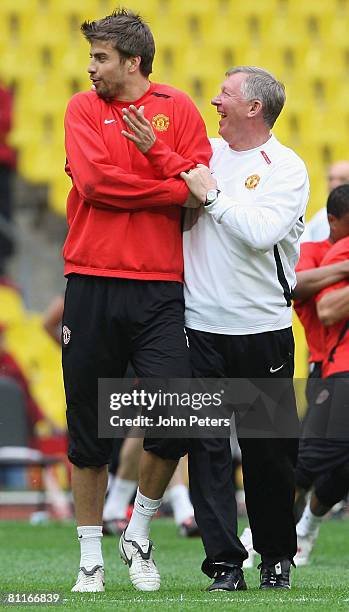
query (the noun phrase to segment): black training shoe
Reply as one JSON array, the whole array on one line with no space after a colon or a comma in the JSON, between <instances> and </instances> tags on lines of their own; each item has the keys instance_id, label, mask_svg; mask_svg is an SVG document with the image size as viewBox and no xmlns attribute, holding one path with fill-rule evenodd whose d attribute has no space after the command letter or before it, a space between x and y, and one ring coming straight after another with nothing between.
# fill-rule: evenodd
<instances>
[{"instance_id":1,"label":"black training shoe","mask_svg":"<svg viewBox=\"0 0 349 612\"><path fill-rule=\"evenodd\" d=\"M273 565L266 564L262 562L258 567L260 570L260 589L278 588L289 589L291 588L290 579L290 571L291 563L288 559L284 559Z\"/></svg>"},{"instance_id":2,"label":"black training shoe","mask_svg":"<svg viewBox=\"0 0 349 612\"><path fill-rule=\"evenodd\" d=\"M234 564L231 568L225 567L220 570L216 571L214 578L214 582L205 590L210 591L233 591L246 590L247 586L244 579L244 575L241 567Z\"/></svg>"}]
</instances>

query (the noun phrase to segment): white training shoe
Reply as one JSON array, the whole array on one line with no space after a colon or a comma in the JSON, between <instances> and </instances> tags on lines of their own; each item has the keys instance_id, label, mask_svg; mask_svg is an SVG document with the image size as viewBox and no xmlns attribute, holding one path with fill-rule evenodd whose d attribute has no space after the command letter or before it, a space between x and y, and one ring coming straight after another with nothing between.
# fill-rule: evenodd
<instances>
[{"instance_id":1,"label":"white training shoe","mask_svg":"<svg viewBox=\"0 0 349 612\"><path fill-rule=\"evenodd\" d=\"M119 542L119 550L121 558L126 565L128 565L130 578L135 589L142 591L157 591L160 587L160 575L155 563L152 558L152 551L153 545L151 541L147 539L131 540L126 539L124 531Z\"/></svg>"},{"instance_id":2,"label":"white training shoe","mask_svg":"<svg viewBox=\"0 0 349 612\"><path fill-rule=\"evenodd\" d=\"M304 566L308 565L309 559L311 553L319 533L319 527L313 532L306 536L301 536L297 534L297 552L294 558L294 562L296 566Z\"/></svg>"},{"instance_id":3,"label":"white training shoe","mask_svg":"<svg viewBox=\"0 0 349 612\"><path fill-rule=\"evenodd\" d=\"M73 592L105 592L104 570L102 566L97 565L90 570L87 570L83 567L81 567L78 576L76 583L71 590Z\"/></svg>"},{"instance_id":4,"label":"white training shoe","mask_svg":"<svg viewBox=\"0 0 349 612\"><path fill-rule=\"evenodd\" d=\"M253 547L252 534L251 530L248 526L247 528L245 528L240 537L240 541L244 546L248 553L248 557L243 563L243 569L249 568L253 568L254 564L254 559L256 555L256 552Z\"/></svg>"}]
</instances>

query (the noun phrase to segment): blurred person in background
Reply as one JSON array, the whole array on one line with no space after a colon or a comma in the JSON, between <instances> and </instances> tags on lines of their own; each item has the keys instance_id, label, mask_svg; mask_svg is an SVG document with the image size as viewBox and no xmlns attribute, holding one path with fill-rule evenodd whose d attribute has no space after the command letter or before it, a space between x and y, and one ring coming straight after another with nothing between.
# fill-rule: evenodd
<instances>
[{"instance_id":1,"label":"blurred person in background","mask_svg":"<svg viewBox=\"0 0 349 612\"><path fill-rule=\"evenodd\" d=\"M0 376L10 378L16 382L21 390L24 397L30 432L33 445L35 442L35 427L39 421L48 420L46 416L45 416L31 393L29 383L22 369L13 356L6 349L6 343L5 338L6 326L0 322Z\"/></svg>"},{"instance_id":2,"label":"blurred person in background","mask_svg":"<svg viewBox=\"0 0 349 612\"><path fill-rule=\"evenodd\" d=\"M329 265L323 265L323 259L337 241L349 234L349 185L343 185L330 192L326 207L329 231L329 236L321 241L301 243L300 258L296 267L297 284L293 292L295 309L304 329L309 352L309 375L306 388L307 410L303 423L303 431L308 420L319 413L316 401L322 389L322 363L325 357L324 335L323 324L318 316L316 299L319 292L326 288L349 279L349 260L345 258ZM306 503L306 497L313 484L315 488L306 512L307 522L302 521L297 528L298 537L297 552L295 559L296 565L306 565L318 532L318 521L314 520L314 530L306 534L305 523L311 531L310 515L312 511L316 512L319 504L316 500L326 500L326 504L322 503L322 507L327 507L326 513L345 493L347 480L345 472L340 469L334 474L329 470L324 476L323 454L332 453L331 449L326 451L322 440L309 439L303 434L300 441L296 472L296 485L295 514L297 523L302 516ZM255 553L245 530L243 541L249 552L249 558L243 567L251 567Z\"/></svg>"},{"instance_id":3,"label":"blurred person in background","mask_svg":"<svg viewBox=\"0 0 349 612\"><path fill-rule=\"evenodd\" d=\"M64 309L64 295L57 295L52 301L43 315L43 326L45 330L55 342L61 346L62 340L62 320Z\"/></svg>"},{"instance_id":4,"label":"blurred person in background","mask_svg":"<svg viewBox=\"0 0 349 612\"><path fill-rule=\"evenodd\" d=\"M179 176L180 172L208 162L212 152L203 120L195 106L187 95L169 86L150 82L155 47L151 30L140 17L125 9L120 9L103 19L82 24L81 31L90 44L90 63L88 68L94 91L78 93L69 102L65 117L67 165L66 170L73 183L67 202L68 235L64 246L65 274L68 278L63 319L63 367L69 436L69 458L72 464L72 485L81 555L79 573L73 592L104 592L104 564L102 552L102 516L107 480L107 471L113 440L98 438L98 378L123 377L130 360L138 378L190 378L191 374L188 343L184 330L183 264L181 225L182 209L190 192ZM120 541L120 554L129 571L133 586L139 590L154 591L160 588L160 574L152 558L152 543L149 538L151 520L161 505L162 497L180 458L186 452L180 439L149 439L145 437L140 465L139 484L131 519ZM128 133L127 112L132 113L133 103L146 108L154 128L153 135L140 152L132 142L132 127Z\"/></svg>"},{"instance_id":5,"label":"blurred person in background","mask_svg":"<svg viewBox=\"0 0 349 612\"><path fill-rule=\"evenodd\" d=\"M323 378L317 385L312 377L308 386L309 409L305 419L296 472L298 497L302 498L315 485L301 518L297 525L298 549L295 561L298 565L306 565L319 532L319 526L324 515L347 494L349 485L349 433L348 429L349 403L349 260L349 184L337 187L330 193L327 204L327 210L330 234L326 241L303 244L295 293L296 299L295 308L304 326L315 371ZM326 431L333 423L338 423L335 431ZM296 499L296 508L300 502Z\"/></svg>"},{"instance_id":6,"label":"blurred person in background","mask_svg":"<svg viewBox=\"0 0 349 612\"><path fill-rule=\"evenodd\" d=\"M108 535L121 535L126 528L128 523L127 512L137 488L139 467L143 440L139 438L129 437L123 441L119 456L119 463L116 473L111 476L111 480L103 512L103 534ZM164 501L169 503L174 515L174 520L178 528L179 535L186 537L194 537L199 536L199 531L194 518L194 510L189 497L188 488L185 483L186 461L182 458L179 463L164 495Z\"/></svg>"},{"instance_id":7,"label":"blurred person in background","mask_svg":"<svg viewBox=\"0 0 349 612\"><path fill-rule=\"evenodd\" d=\"M305 230L301 238L301 242L314 242L326 240L328 238L330 229L329 227L326 207L323 207L306 223ZM342 161L337 161L330 165L327 176L327 180L328 194L335 188L343 184L349 183L349 160L344 160Z\"/></svg>"},{"instance_id":8,"label":"blurred person in background","mask_svg":"<svg viewBox=\"0 0 349 612\"><path fill-rule=\"evenodd\" d=\"M23 395L28 425L29 435L29 444L35 448L39 433L39 429L42 424L46 423L50 430L54 430L55 426L52 422L42 411L32 394L29 382L20 366L14 357L6 348L6 340L5 336L6 330L6 326L0 322L0 378L9 378L17 384ZM22 488L26 485L25 472L22 468L13 467L1 468L0 479L3 485Z\"/></svg>"},{"instance_id":9,"label":"blurred person in background","mask_svg":"<svg viewBox=\"0 0 349 612\"><path fill-rule=\"evenodd\" d=\"M316 303L316 295L324 288L349 278L349 261L344 260L329 266L322 265L323 258L337 240L342 238L348 227L349 201L346 197L348 186L344 184L342 188L336 188L329 196L326 209L328 218L329 234L327 239L320 241L302 243L300 258L296 268L297 282L294 292L294 307L304 328L309 352L309 375L307 383L306 392L308 407L304 421L304 426L312 410L316 410L314 402L321 384L323 353L323 326L318 317ZM297 484L296 517L299 517L303 510L305 502L305 494L309 487L304 485L300 475L301 481ZM301 438L298 461L300 465L308 444L308 440Z\"/></svg>"},{"instance_id":10,"label":"blurred person in background","mask_svg":"<svg viewBox=\"0 0 349 612\"><path fill-rule=\"evenodd\" d=\"M12 126L13 102L13 95L10 89L4 85L0 83L0 283L2 277L6 277L6 263L8 258L13 254L14 248L14 244L11 232L11 224L13 213L13 176L16 166L16 151L8 144L8 138L10 134Z\"/></svg>"}]
</instances>

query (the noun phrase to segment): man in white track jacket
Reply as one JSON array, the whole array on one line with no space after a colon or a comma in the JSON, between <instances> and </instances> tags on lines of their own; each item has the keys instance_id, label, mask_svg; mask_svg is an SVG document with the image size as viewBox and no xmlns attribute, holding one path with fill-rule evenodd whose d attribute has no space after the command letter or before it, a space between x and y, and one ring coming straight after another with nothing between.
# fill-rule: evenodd
<instances>
[{"instance_id":1,"label":"man in white track jacket","mask_svg":"<svg viewBox=\"0 0 349 612\"><path fill-rule=\"evenodd\" d=\"M219 131L221 139L212 139L213 155L209 169L201 165L182 176L201 206L186 212L184 239L186 322L195 377L260 379L292 378L294 369L291 296L296 282L295 272L309 191L308 175L303 161L291 150L280 143L270 131L285 102L284 86L262 68L241 66L228 71L220 93L212 102L220 116ZM261 554L261 588L290 588L290 569L297 547L293 510L294 492L294 470L299 442L294 438L240 437L247 508L252 531L254 549ZM241 567L246 554L237 536L235 500L230 478L231 468L229 440L207 440L201 439L202 453L193 453L192 462L219 462L215 484L191 482L192 499L201 533L208 532L216 544L217 556L206 558L202 570L215 580L208 590L241 590L246 588ZM297 414L293 390L292 388L289 410Z\"/></svg>"}]
</instances>

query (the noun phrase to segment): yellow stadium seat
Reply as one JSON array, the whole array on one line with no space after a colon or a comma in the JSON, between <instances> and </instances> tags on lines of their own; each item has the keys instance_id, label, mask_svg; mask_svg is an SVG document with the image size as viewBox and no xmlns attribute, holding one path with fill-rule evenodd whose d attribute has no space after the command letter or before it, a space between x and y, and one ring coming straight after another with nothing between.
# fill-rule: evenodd
<instances>
[{"instance_id":1,"label":"yellow stadium seat","mask_svg":"<svg viewBox=\"0 0 349 612\"><path fill-rule=\"evenodd\" d=\"M236 49L241 45L246 47L250 42L250 33L246 19L242 16L235 16L233 21L231 22L228 16L223 19L219 14L213 14L209 20L209 35L210 37L208 47L212 44L217 45L229 45Z\"/></svg>"},{"instance_id":2,"label":"yellow stadium seat","mask_svg":"<svg viewBox=\"0 0 349 612\"><path fill-rule=\"evenodd\" d=\"M60 39L65 36L65 22L63 16L55 15L48 11L39 11L31 13L30 17L26 17L25 27L23 33L23 44L27 44L28 47L35 47L43 45L50 45L59 44Z\"/></svg>"},{"instance_id":3,"label":"yellow stadium seat","mask_svg":"<svg viewBox=\"0 0 349 612\"><path fill-rule=\"evenodd\" d=\"M129 7L145 17L154 33L157 48L153 79L162 82L168 82L187 91L199 105L211 134L217 135L217 117L209 102L218 90L226 70L233 65L248 64L263 66L285 83L287 96L286 107L276 127L276 134L307 157L316 197L322 191L322 180L315 178L332 156L347 155L349 136L348 86L349 62L349 0L197 0L190 2L183 0L133 0ZM79 31L83 19L97 19L109 14L117 5L113 0L0 0L0 51L2 59L2 77L7 83L16 82L17 98L15 104L15 128L10 140L19 147L19 170L32 180L49 182L50 204L55 211L63 213L69 182L64 176L63 119L66 103L75 91L90 88L87 72L89 47Z\"/></svg>"},{"instance_id":4,"label":"yellow stadium seat","mask_svg":"<svg viewBox=\"0 0 349 612\"><path fill-rule=\"evenodd\" d=\"M64 427L64 417L65 405L62 376L60 348L48 335L43 328L41 315L35 314L27 314L25 318L11 325L6 333L7 346L22 368L29 381L33 394L43 412L50 416L59 426Z\"/></svg>"},{"instance_id":5,"label":"yellow stadium seat","mask_svg":"<svg viewBox=\"0 0 349 612\"><path fill-rule=\"evenodd\" d=\"M348 39L349 17L349 7L346 15L337 14L332 21L328 29L328 40L331 41L338 46L342 48L348 48Z\"/></svg>"},{"instance_id":6,"label":"yellow stadium seat","mask_svg":"<svg viewBox=\"0 0 349 612\"><path fill-rule=\"evenodd\" d=\"M23 30L23 17L17 13L4 11L1 13L0 11L0 43L1 47L5 50L10 44L13 48L20 43L22 38Z\"/></svg>"},{"instance_id":7,"label":"yellow stadium seat","mask_svg":"<svg viewBox=\"0 0 349 612\"><path fill-rule=\"evenodd\" d=\"M71 187L71 182L68 176L64 172L64 167L62 167L60 174L57 174L53 181L51 181L50 189L49 194L49 202L52 209L58 214L64 216L66 213L66 206L67 198L69 191Z\"/></svg>"},{"instance_id":8,"label":"yellow stadium seat","mask_svg":"<svg viewBox=\"0 0 349 612\"><path fill-rule=\"evenodd\" d=\"M30 75L32 70L31 64L26 63L27 59L22 50L21 45L12 45L9 43L2 49L0 49L1 53L1 79L11 82L18 81L24 74ZM19 66L21 66L21 70L19 71Z\"/></svg>"},{"instance_id":9,"label":"yellow stadium seat","mask_svg":"<svg viewBox=\"0 0 349 612\"><path fill-rule=\"evenodd\" d=\"M348 70L349 56L346 57L345 51L336 45L334 41L329 41L329 44L325 46L314 46L308 50L304 57L303 66L306 70L313 78L317 77L323 79L329 76L339 78L346 75Z\"/></svg>"},{"instance_id":10,"label":"yellow stadium seat","mask_svg":"<svg viewBox=\"0 0 349 612\"><path fill-rule=\"evenodd\" d=\"M20 167L21 171L26 178L36 184L49 183L64 169L64 165L65 157L60 155L60 153L55 146L50 146L44 147L39 144L37 145L32 145L27 147L20 157Z\"/></svg>"},{"instance_id":11,"label":"yellow stadium seat","mask_svg":"<svg viewBox=\"0 0 349 612\"><path fill-rule=\"evenodd\" d=\"M295 377L299 379L306 379L308 375L308 351L305 337L303 327L300 322L295 312L294 311L293 322L293 330L295 341Z\"/></svg>"},{"instance_id":12,"label":"yellow stadium seat","mask_svg":"<svg viewBox=\"0 0 349 612\"><path fill-rule=\"evenodd\" d=\"M301 136L301 128L300 117L298 113L290 112L286 106L283 110L274 127L273 131L283 144L296 147L300 140Z\"/></svg>"},{"instance_id":13,"label":"yellow stadium seat","mask_svg":"<svg viewBox=\"0 0 349 612\"><path fill-rule=\"evenodd\" d=\"M32 114L25 116L30 116L31 120L27 128L25 125L25 120L23 120L23 127L19 124L15 133L17 138L17 143L23 145L20 149L19 162L19 170L26 178L36 183L42 183L52 180L55 176L64 166L64 162L65 156L63 146L64 139L63 126L63 109L57 113L46 111L39 112L32 110Z\"/></svg>"},{"instance_id":14,"label":"yellow stadium seat","mask_svg":"<svg viewBox=\"0 0 349 612\"><path fill-rule=\"evenodd\" d=\"M136 13L139 13L144 20L148 22L152 29L152 20L162 14L166 13L167 3L165 0L132 0L132 2L127 3L126 7ZM117 7L117 3L113 0L109 0L103 14L101 10L101 16L103 16L108 13L109 13Z\"/></svg>"},{"instance_id":15,"label":"yellow stadium seat","mask_svg":"<svg viewBox=\"0 0 349 612\"><path fill-rule=\"evenodd\" d=\"M260 15L258 15L251 13L244 16L245 26L250 44L257 46L267 46L271 43L272 39L272 34L271 34L273 19L271 19L270 15L264 13Z\"/></svg>"},{"instance_id":16,"label":"yellow stadium seat","mask_svg":"<svg viewBox=\"0 0 349 612\"><path fill-rule=\"evenodd\" d=\"M286 96L287 112L294 113L301 115L307 108L311 108L313 104L313 90L310 82L309 81L308 75L303 75L303 78L300 77L299 73L295 72L292 76L289 77L285 83L286 89Z\"/></svg>"},{"instance_id":17,"label":"yellow stadium seat","mask_svg":"<svg viewBox=\"0 0 349 612\"><path fill-rule=\"evenodd\" d=\"M178 48L193 43L193 36L189 26L189 22L182 17L174 14L170 19L168 16L159 15L156 21L151 26L155 40L155 46L162 45L170 45Z\"/></svg>"},{"instance_id":18,"label":"yellow stadium seat","mask_svg":"<svg viewBox=\"0 0 349 612\"><path fill-rule=\"evenodd\" d=\"M336 11L336 0L306 0L305 2L301 2L292 0L288 0L288 12L290 16L297 16L306 19L310 17L317 17L321 20L323 18L329 20Z\"/></svg>"},{"instance_id":19,"label":"yellow stadium seat","mask_svg":"<svg viewBox=\"0 0 349 612\"><path fill-rule=\"evenodd\" d=\"M90 50L87 44L75 49L71 48L63 50L59 59L61 72L60 79L67 79L74 78L80 80L83 84L83 90L88 86L88 89L91 84L87 70L90 62L89 53Z\"/></svg>"},{"instance_id":20,"label":"yellow stadium seat","mask_svg":"<svg viewBox=\"0 0 349 612\"><path fill-rule=\"evenodd\" d=\"M14 2L11 0L1 0L0 7L0 15L8 14L9 13L13 13L21 15L30 13L35 10L36 4L36 0L17 0Z\"/></svg>"},{"instance_id":21,"label":"yellow stadium seat","mask_svg":"<svg viewBox=\"0 0 349 612\"><path fill-rule=\"evenodd\" d=\"M70 0L59 0L59 2L53 0L54 10L55 14L64 15L70 15L74 14L78 16L81 22L87 19L90 20L94 20L104 16L104 12L105 10L97 0L74 0L73 2ZM104 5L106 6L106 2Z\"/></svg>"},{"instance_id":22,"label":"yellow stadium seat","mask_svg":"<svg viewBox=\"0 0 349 612\"><path fill-rule=\"evenodd\" d=\"M22 298L18 292L11 287L0 285L0 322L5 324L10 325L16 322L24 320L25 315L25 310Z\"/></svg>"},{"instance_id":23,"label":"yellow stadium seat","mask_svg":"<svg viewBox=\"0 0 349 612\"><path fill-rule=\"evenodd\" d=\"M254 15L258 17L262 17L267 16L270 20L279 9L280 4L279 0L263 0L259 1L251 0L245 0L240 2L235 1L225 4L229 4L228 5L226 13L234 15L236 14L245 15Z\"/></svg>"},{"instance_id":24,"label":"yellow stadium seat","mask_svg":"<svg viewBox=\"0 0 349 612\"><path fill-rule=\"evenodd\" d=\"M200 2L189 2L174 0L164 0L163 12L170 18L176 15L184 18L188 18L189 16L196 15L200 18L206 15L212 16L212 0L200 0Z\"/></svg>"},{"instance_id":25,"label":"yellow stadium seat","mask_svg":"<svg viewBox=\"0 0 349 612\"><path fill-rule=\"evenodd\" d=\"M177 55L181 56L182 74L191 78L199 78L202 80L207 80L214 79L223 80L225 68L223 64L223 59L219 49L212 47L201 48L201 45L192 45L186 48L181 47L181 53ZM202 71L198 71L197 67L201 64L206 68Z\"/></svg>"},{"instance_id":26,"label":"yellow stadium seat","mask_svg":"<svg viewBox=\"0 0 349 612\"><path fill-rule=\"evenodd\" d=\"M306 24L304 20L298 17L292 18L292 19L287 15L276 15L270 20L270 24L268 32L268 37L269 43L272 47L276 47L280 49L287 48L299 49L300 51L309 45L308 32ZM268 41L264 41L265 44Z\"/></svg>"}]
</instances>

